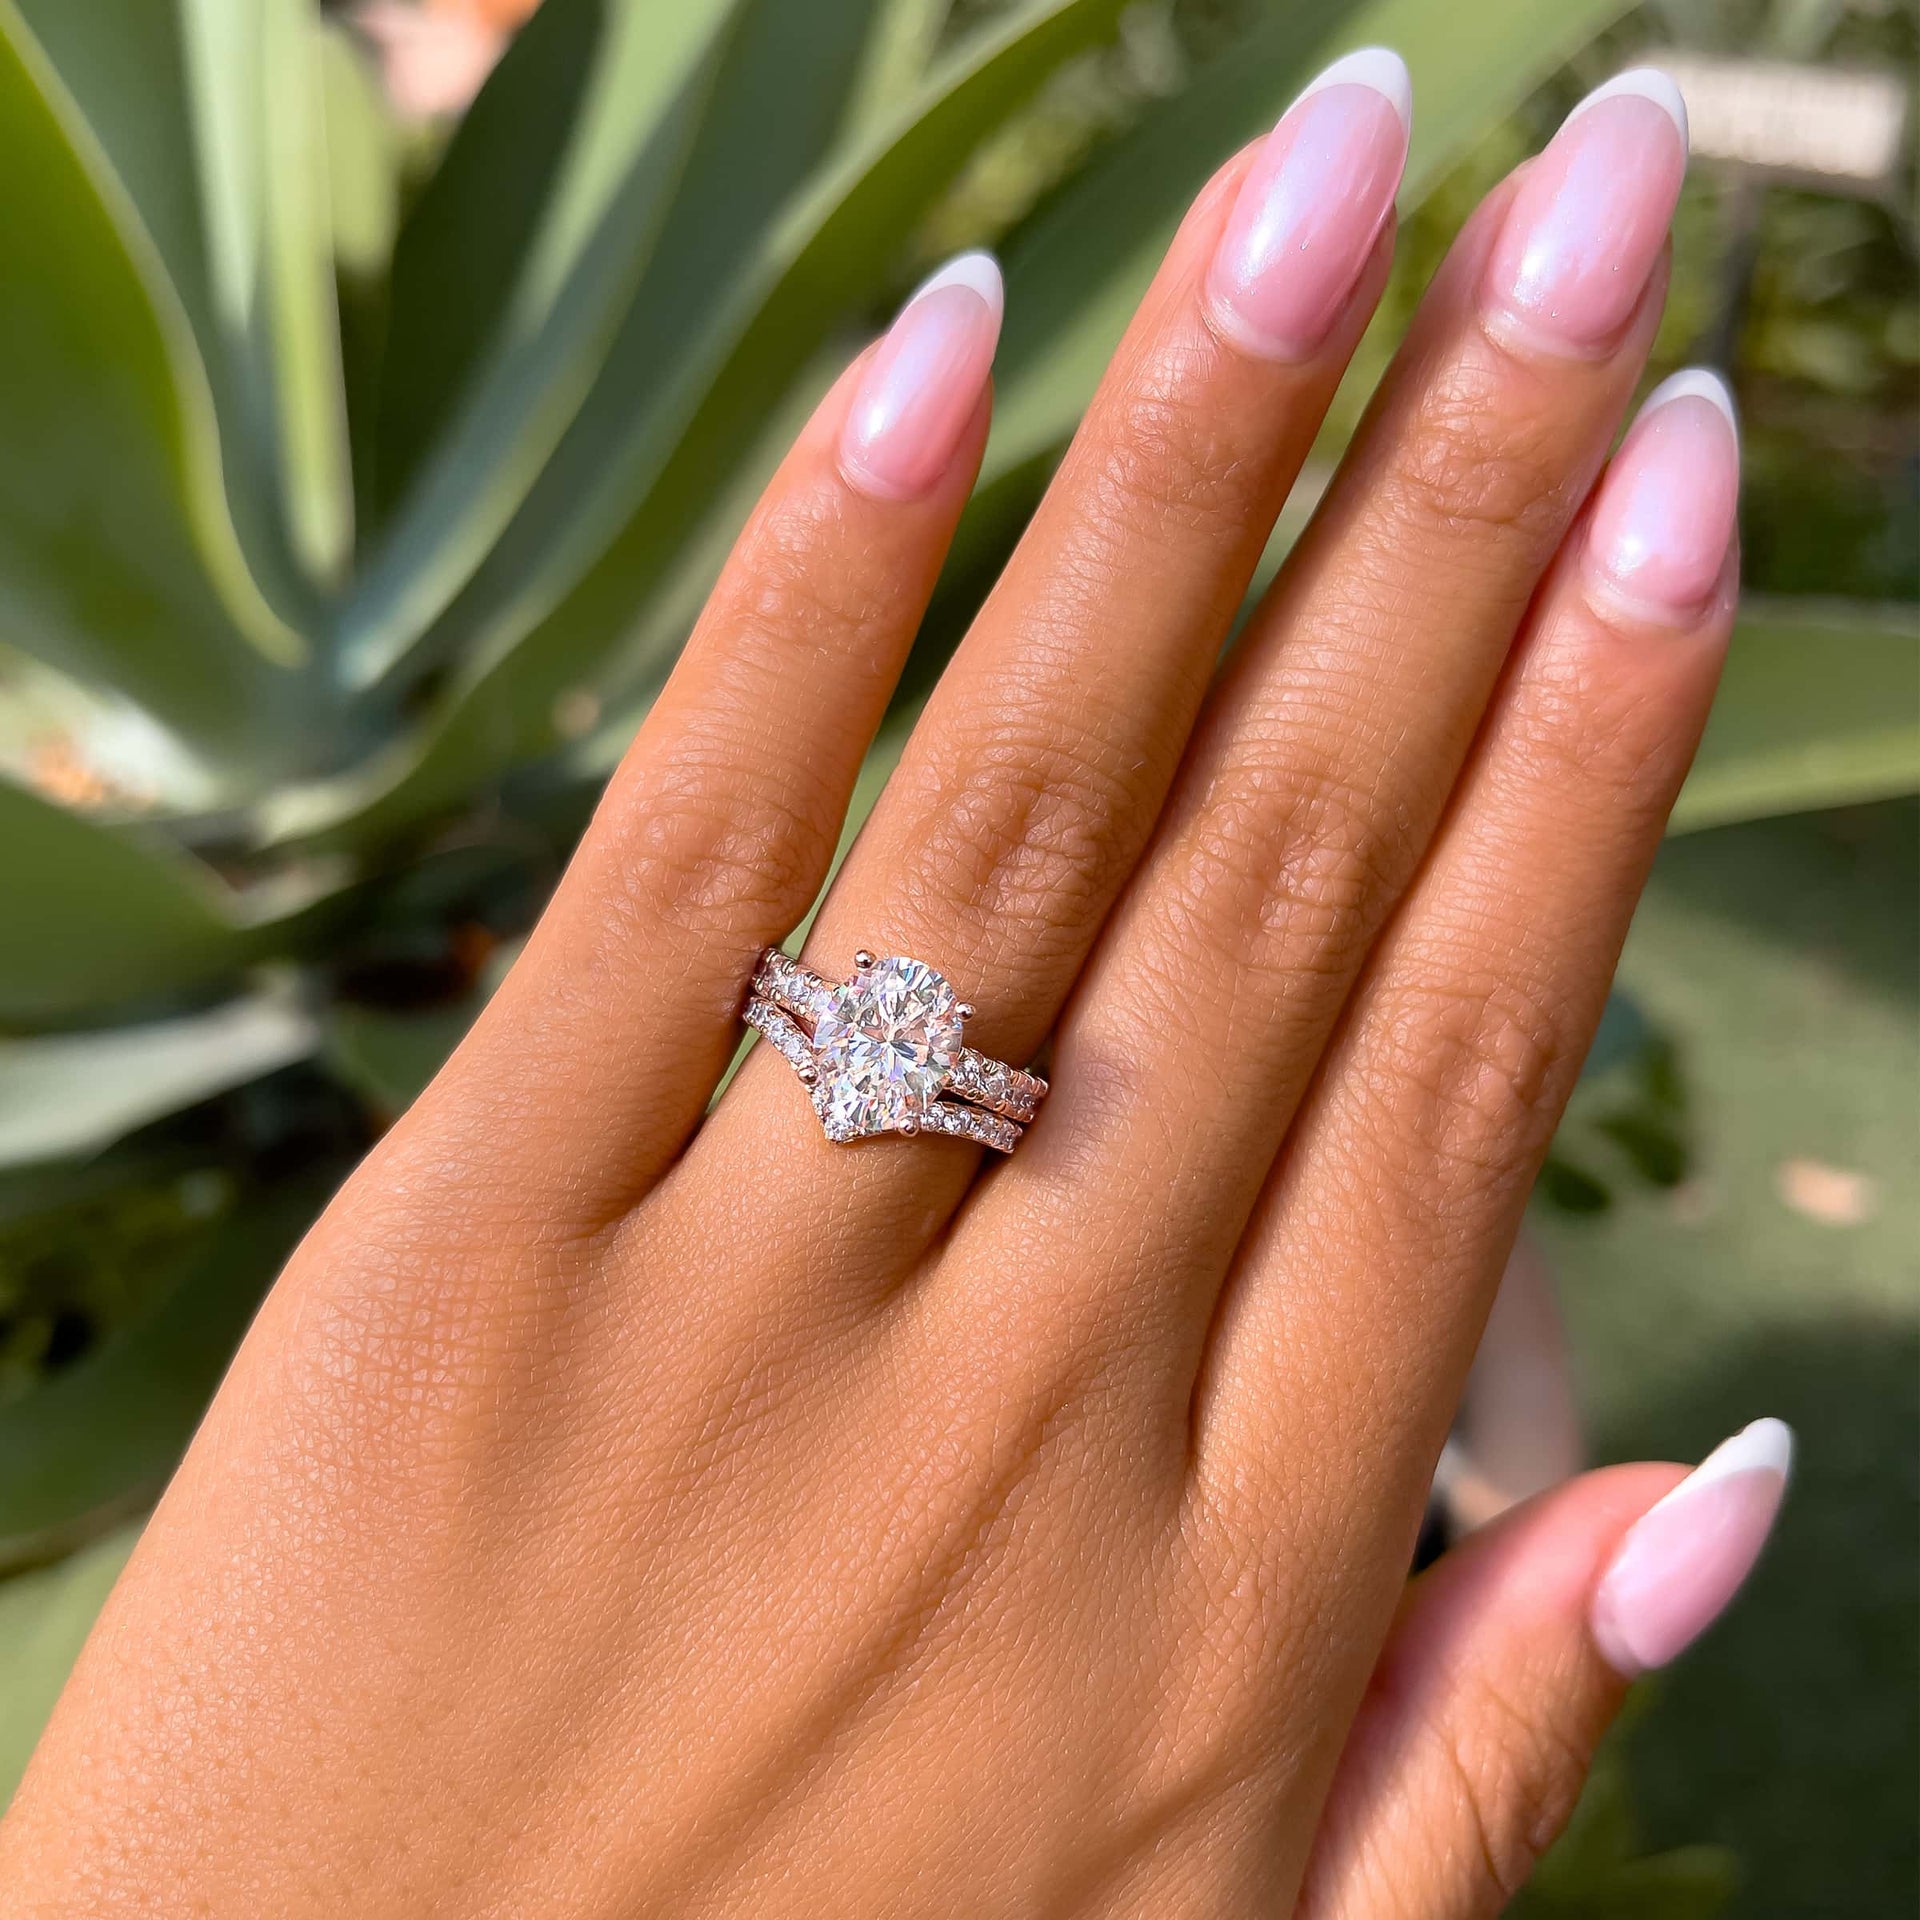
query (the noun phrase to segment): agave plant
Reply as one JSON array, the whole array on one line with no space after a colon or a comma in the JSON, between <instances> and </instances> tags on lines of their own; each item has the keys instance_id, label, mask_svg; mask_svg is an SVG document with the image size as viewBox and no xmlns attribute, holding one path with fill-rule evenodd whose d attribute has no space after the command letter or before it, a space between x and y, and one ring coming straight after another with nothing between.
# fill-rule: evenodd
<instances>
[{"instance_id":1,"label":"agave plant","mask_svg":"<svg viewBox=\"0 0 1920 1920\"><path fill-rule=\"evenodd\" d=\"M1386 40L1407 54L1420 100L1405 197L1416 204L1473 141L1626 8L1617 0L1270 0L1202 62L1161 70L1116 113L1093 117L1032 206L978 190L983 161L1043 123L1048 92L1125 39L1122 0L1006 0L948 16L947 0L547 0L437 153L397 129L348 34L307 0L0 0L0 828L0 1571L65 1554L140 1507L174 1462L261 1290L343 1169L449 1051L539 904L606 774L668 668L726 545L799 419L946 227L1002 246L1009 296L988 462L901 697L904 715L1014 539L1187 199L1213 163L1274 118L1311 70L1346 46ZM1802 612L1753 615L1686 816L1696 822L1908 784L1920 751L1898 707L1912 652L1897 634L1809 681ZM108 1542L75 1561L61 1593L84 1613L118 1550ZM876 753L857 811L884 777L897 722Z\"/></svg>"}]
</instances>

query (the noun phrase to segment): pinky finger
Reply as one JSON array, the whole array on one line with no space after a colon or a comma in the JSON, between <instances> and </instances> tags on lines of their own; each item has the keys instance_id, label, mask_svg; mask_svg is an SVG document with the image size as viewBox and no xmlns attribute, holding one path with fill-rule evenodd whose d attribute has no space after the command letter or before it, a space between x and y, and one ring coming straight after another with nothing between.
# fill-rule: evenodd
<instances>
[{"instance_id":1,"label":"pinky finger","mask_svg":"<svg viewBox=\"0 0 1920 1920\"><path fill-rule=\"evenodd\" d=\"M1736 1435L1685 1478L1672 1466L1638 1465L1592 1472L1516 1510L1454 1551L1410 1588L1337 1770L1297 1913L1299 1920L1477 1920L1503 1910L1573 1811L1593 1752L1635 1674L1672 1659L1724 1611L1764 1548L1782 1499L1792 1446L1788 1428L1763 1419Z\"/></svg>"}]
</instances>

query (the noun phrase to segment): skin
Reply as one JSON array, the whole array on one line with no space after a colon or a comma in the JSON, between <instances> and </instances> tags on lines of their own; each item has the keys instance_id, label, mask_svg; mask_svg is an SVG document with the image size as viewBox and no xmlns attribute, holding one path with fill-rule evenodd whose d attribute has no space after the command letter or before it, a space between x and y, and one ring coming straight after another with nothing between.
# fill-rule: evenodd
<instances>
[{"instance_id":1,"label":"skin","mask_svg":"<svg viewBox=\"0 0 1920 1920\"><path fill-rule=\"evenodd\" d=\"M1192 209L1029 533L955 659L819 917L807 958L843 978L856 947L930 958L977 1007L969 1039L1019 1061L1051 1040L1051 1100L1005 1164L939 1138L829 1146L784 1064L759 1048L709 1115L755 958L809 907L986 438L984 394L937 479L910 499L862 491L839 455L862 362L835 388L772 484L522 960L458 1055L319 1221L275 1289L85 1654L0 1837L8 1915L1181 1915L1447 1920L1496 1912L1563 1820L1623 1687L1586 1627L1593 1588L1628 1527L1682 1476L1660 1465L1591 1474L1516 1511L1410 1587L1404 1579L1426 1489L1535 1173L1593 1030L1634 901L1706 714L1731 618L1735 561L1689 606L1652 608L1607 590L1587 556L1590 500L1657 323L1663 267L1606 336L1563 351L1489 319L1478 295L1515 182L1469 224L1308 533L1219 677L1226 628L1387 270L1384 230L1325 341L1303 359L1264 358L1217 321L1204 282L1249 153L1229 164Z\"/></svg>"}]
</instances>

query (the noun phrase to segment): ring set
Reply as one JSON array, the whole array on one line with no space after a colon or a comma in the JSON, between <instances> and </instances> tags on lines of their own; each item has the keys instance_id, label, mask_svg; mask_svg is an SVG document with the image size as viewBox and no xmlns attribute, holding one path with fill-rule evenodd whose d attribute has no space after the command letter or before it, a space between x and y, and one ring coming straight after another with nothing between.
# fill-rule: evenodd
<instances>
[{"instance_id":1,"label":"ring set","mask_svg":"<svg viewBox=\"0 0 1920 1920\"><path fill-rule=\"evenodd\" d=\"M842 1143L881 1133L942 1133L1010 1153L1048 1090L1043 1078L982 1055L964 1043L963 1026L972 1010L938 971L917 960L857 953L852 977L844 984L833 983L776 949L768 949L757 966L743 1018L786 1060L806 1088L828 1139Z\"/></svg>"}]
</instances>

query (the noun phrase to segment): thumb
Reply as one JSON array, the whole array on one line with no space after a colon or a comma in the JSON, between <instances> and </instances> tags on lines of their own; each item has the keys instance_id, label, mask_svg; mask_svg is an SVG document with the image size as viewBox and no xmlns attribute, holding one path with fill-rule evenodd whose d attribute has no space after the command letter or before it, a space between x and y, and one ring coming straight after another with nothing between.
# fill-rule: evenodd
<instances>
[{"instance_id":1,"label":"thumb","mask_svg":"<svg viewBox=\"0 0 1920 1920\"><path fill-rule=\"evenodd\" d=\"M1500 1913L1573 1811L1596 1744L1616 1713L1631 1677L1670 1661L1724 1610L1761 1554L1784 1492L1793 1439L1782 1422L1762 1419L1727 1441L1692 1473L1648 1463L1591 1472L1518 1508L1456 1549L1410 1586L1352 1729L1332 1786L1298 1910L1299 1920L1472 1920Z\"/></svg>"}]
</instances>

